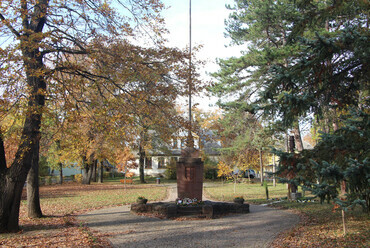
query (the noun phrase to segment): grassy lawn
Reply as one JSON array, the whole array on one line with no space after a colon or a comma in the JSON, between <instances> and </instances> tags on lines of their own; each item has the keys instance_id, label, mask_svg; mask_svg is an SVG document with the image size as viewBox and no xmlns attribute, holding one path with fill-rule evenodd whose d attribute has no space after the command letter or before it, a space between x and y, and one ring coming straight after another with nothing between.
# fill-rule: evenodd
<instances>
[{"instance_id":1,"label":"grassy lawn","mask_svg":"<svg viewBox=\"0 0 370 248\"><path fill-rule=\"evenodd\" d=\"M166 195L166 188L163 184L174 182L161 179L161 185L155 185L155 178L146 178L148 184L138 184L138 178L134 178L134 184L129 184L125 190L118 177L114 179L106 180L104 184L83 185L74 183L67 183L63 185L42 186L40 189L41 205L45 218L37 219L31 219L26 216L27 207L24 194L21 205L20 220L22 231L16 234L0 234L0 247L111 247L105 238L110 235L121 234L119 229L117 233L103 234L93 231L77 221L75 216L91 209L134 203L138 196L145 196L151 201L164 199ZM333 204L321 204L317 202L300 203L285 201L273 204L274 207L288 209L295 212L301 216L301 223L291 230L280 235L274 243L272 247L370 247L370 219L368 214L364 214L359 208L346 214L347 235L343 236L341 213L340 211L333 212ZM236 196L242 196L250 203L273 203L265 199L265 189L258 183L238 183L234 191L234 183L228 183L212 182L205 188L205 192L208 197L219 200L230 201ZM285 185L279 184L274 188L270 182L268 186L270 198L286 198L287 190Z\"/></svg>"},{"instance_id":2,"label":"grassy lawn","mask_svg":"<svg viewBox=\"0 0 370 248\"><path fill-rule=\"evenodd\" d=\"M83 185L75 183L68 183L61 185L44 186L40 187L41 205L42 210L45 217L40 219L31 219L27 217L27 204L24 191L22 199L20 213L20 223L22 231L16 234L0 234L0 247L100 247L109 247L109 243L97 233L93 233L92 231L76 221L75 215L80 214L91 209L128 204L135 202L138 196L145 196L150 201L160 200L165 198L167 192L166 187L158 187L152 184L138 185L133 184L124 189L123 185L112 182L106 182L102 184L94 183L90 185Z\"/></svg>"},{"instance_id":3,"label":"grassy lawn","mask_svg":"<svg viewBox=\"0 0 370 248\"><path fill-rule=\"evenodd\" d=\"M44 215L60 215L72 214L77 211L115 205L126 205L135 202L138 196L145 196L149 201L153 201L163 199L166 193L166 189L163 187L152 187L152 185L127 185L126 191L123 186L124 185L110 183L101 185L97 184L88 185L72 184L48 186L43 187L40 189L41 199L41 205L44 209ZM26 208L27 200L22 200L22 208Z\"/></svg>"},{"instance_id":4,"label":"grassy lawn","mask_svg":"<svg viewBox=\"0 0 370 248\"><path fill-rule=\"evenodd\" d=\"M346 235L343 234L343 230L341 210L333 211L333 204L329 204L327 203L321 204L317 202L311 203L303 203L285 201L274 206L297 211L301 216L301 222L297 227L281 235L274 241L274 247L321 247L325 248L338 247L346 247L350 248L355 247L370 247L370 221L369 214L363 212L361 207L359 207L352 211L348 211L345 215L346 229Z\"/></svg>"},{"instance_id":5,"label":"grassy lawn","mask_svg":"<svg viewBox=\"0 0 370 248\"><path fill-rule=\"evenodd\" d=\"M106 184L107 183L111 183L116 184L120 183L120 180L125 178L123 177L117 177L113 178L109 178L105 179ZM156 184L156 178L158 177L149 176L145 176L145 182L149 184ZM160 183L163 184L171 183L175 183L178 181L164 178L160 178ZM139 176L135 176L132 178L134 184L140 184L140 180Z\"/></svg>"},{"instance_id":6,"label":"grassy lawn","mask_svg":"<svg viewBox=\"0 0 370 248\"><path fill-rule=\"evenodd\" d=\"M262 203L266 202L266 197L265 188L258 183L254 182L255 183L237 183L236 185L232 182L227 182L222 185L222 183L216 184L214 186L205 188L205 193L209 198L222 201L232 201L235 196L243 196L246 202L251 203ZM286 185L282 184L277 184L275 188L272 183L272 182L268 184L269 198L277 198L279 199L287 196L287 190ZM234 185L236 190L234 192Z\"/></svg>"},{"instance_id":7,"label":"grassy lawn","mask_svg":"<svg viewBox=\"0 0 370 248\"><path fill-rule=\"evenodd\" d=\"M333 211L334 204L321 204L318 202L309 202L303 203L284 200L284 201L277 203L271 205L275 207L286 209L290 209L301 216L301 223L296 227L280 235L274 242L273 247L315 247L319 248L324 247L370 247L370 216L362 212L362 208L357 208L353 211L347 212L345 216L347 235L343 235L342 215L340 210ZM205 189L206 195L212 199L230 201L236 196L243 196L247 203L271 203L274 201L267 201L264 188L258 183L249 184L243 183L236 184L235 193L234 192L234 183L227 183L223 185L219 183ZM268 186L270 198L285 198L287 195L287 189L285 185L279 184L274 188L270 182ZM309 198L311 195L306 194Z\"/></svg>"}]
</instances>

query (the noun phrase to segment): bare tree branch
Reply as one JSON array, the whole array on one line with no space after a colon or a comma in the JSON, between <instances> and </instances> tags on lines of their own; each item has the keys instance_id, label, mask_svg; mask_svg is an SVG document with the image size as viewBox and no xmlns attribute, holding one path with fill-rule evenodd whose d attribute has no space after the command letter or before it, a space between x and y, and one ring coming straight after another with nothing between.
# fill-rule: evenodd
<instances>
[{"instance_id":1,"label":"bare tree branch","mask_svg":"<svg viewBox=\"0 0 370 248\"><path fill-rule=\"evenodd\" d=\"M21 36L19 32L12 27L14 26L10 25L10 24L2 14L0 12L0 18L1 20L9 29L15 36L19 37Z\"/></svg>"}]
</instances>

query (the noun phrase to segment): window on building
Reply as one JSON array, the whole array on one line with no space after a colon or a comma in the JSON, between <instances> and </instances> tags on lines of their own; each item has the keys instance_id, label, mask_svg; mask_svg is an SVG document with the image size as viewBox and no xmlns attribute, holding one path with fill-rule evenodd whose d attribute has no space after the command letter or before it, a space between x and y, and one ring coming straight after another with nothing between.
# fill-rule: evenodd
<instances>
[{"instance_id":1,"label":"window on building","mask_svg":"<svg viewBox=\"0 0 370 248\"><path fill-rule=\"evenodd\" d=\"M159 157L158 160L158 168L165 168L165 159L163 157Z\"/></svg>"},{"instance_id":2,"label":"window on building","mask_svg":"<svg viewBox=\"0 0 370 248\"><path fill-rule=\"evenodd\" d=\"M145 160L145 168L150 169L152 168L152 158L150 157L146 157Z\"/></svg>"},{"instance_id":3,"label":"window on building","mask_svg":"<svg viewBox=\"0 0 370 248\"><path fill-rule=\"evenodd\" d=\"M173 139L173 149L177 149L178 147L177 139Z\"/></svg>"}]
</instances>

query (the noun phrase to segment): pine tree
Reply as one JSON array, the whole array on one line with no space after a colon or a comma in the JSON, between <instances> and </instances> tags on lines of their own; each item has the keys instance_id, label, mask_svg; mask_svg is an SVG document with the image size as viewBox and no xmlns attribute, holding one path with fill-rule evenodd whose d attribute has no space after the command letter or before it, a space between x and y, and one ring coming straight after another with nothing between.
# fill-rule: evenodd
<instances>
[{"instance_id":1,"label":"pine tree","mask_svg":"<svg viewBox=\"0 0 370 248\"><path fill-rule=\"evenodd\" d=\"M211 90L225 99L220 105L260 114L273 123L275 128L283 130L294 126L300 118L312 115L319 121L328 121L327 115L334 113L333 123L336 127L322 136L315 150L289 154L279 151L274 152L280 156L280 176L291 179L287 182L306 186L322 199L330 200L338 196L338 188L344 180L348 185L348 202L366 202L365 206L369 208L368 195L363 188L368 187L368 149L360 144L367 145L369 137L367 121L368 105L370 43L369 41L369 2L352 0L348 1L313 1L309 0L291 1L237 1L229 20L227 30L235 44L247 46L246 50L241 57L218 61L221 69L214 75L218 81ZM337 121L339 113L348 113L351 108L356 114L343 116ZM231 95L235 100L229 101Z\"/></svg>"}]
</instances>

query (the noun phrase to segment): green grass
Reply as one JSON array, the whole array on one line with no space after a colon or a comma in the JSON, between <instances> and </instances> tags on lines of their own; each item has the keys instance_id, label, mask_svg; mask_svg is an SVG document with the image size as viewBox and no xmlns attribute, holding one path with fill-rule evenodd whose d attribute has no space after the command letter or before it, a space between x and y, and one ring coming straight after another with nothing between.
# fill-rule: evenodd
<instances>
[{"instance_id":1,"label":"green grass","mask_svg":"<svg viewBox=\"0 0 370 248\"><path fill-rule=\"evenodd\" d=\"M98 208L108 206L134 203L138 196L145 196L150 201L155 201L164 199L166 197L167 191L166 187L148 184L142 185L127 185L126 190L122 184L115 184L112 182L106 182L103 184L94 183L91 185L71 184L47 186L40 187L40 192L41 198L40 200L41 206L45 215L62 215L71 214L74 212L86 209ZM20 209L25 211L27 202L26 200L22 200Z\"/></svg>"},{"instance_id":2,"label":"green grass","mask_svg":"<svg viewBox=\"0 0 370 248\"><path fill-rule=\"evenodd\" d=\"M121 179L124 179L124 177L116 177L114 178L106 178L105 177L104 182L114 184L119 184ZM156 184L156 178L158 177L149 176L145 176L146 185L147 184ZM178 182L175 180L163 178L160 178L161 182L161 184L174 183ZM141 184L139 176L135 176L132 178L134 184Z\"/></svg>"},{"instance_id":3,"label":"green grass","mask_svg":"<svg viewBox=\"0 0 370 248\"><path fill-rule=\"evenodd\" d=\"M237 183L235 186L235 193L234 190L234 182L226 182L223 186L221 183L215 186L205 188L205 192L208 197L212 199L223 201L232 201L235 196L243 196L246 202L253 203L261 203L266 202L266 197L265 188L258 183ZM287 188L285 184L277 184L275 188L272 183L268 183L269 198L277 198L279 199L287 196Z\"/></svg>"}]
</instances>

